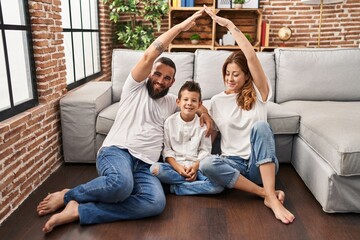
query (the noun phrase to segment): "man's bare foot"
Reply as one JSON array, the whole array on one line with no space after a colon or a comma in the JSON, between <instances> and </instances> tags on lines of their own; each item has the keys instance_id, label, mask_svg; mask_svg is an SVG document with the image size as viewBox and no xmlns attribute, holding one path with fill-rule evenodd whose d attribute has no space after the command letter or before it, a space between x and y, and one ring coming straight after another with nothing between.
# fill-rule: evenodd
<instances>
[{"instance_id":1,"label":"man's bare foot","mask_svg":"<svg viewBox=\"0 0 360 240\"><path fill-rule=\"evenodd\" d=\"M41 216L48 215L46 214L52 213L61 208L64 207L64 196L67 191L69 191L69 189L64 189L64 190L53 193L52 193L47 196L38 204L37 209L38 215Z\"/></svg>"},{"instance_id":2,"label":"man's bare foot","mask_svg":"<svg viewBox=\"0 0 360 240\"><path fill-rule=\"evenodd\" d=\"M265 197L264 202L265 205L272 210L276 218L281 221L285 224L289 224L293 222L295 218L295 216L283 206L283 203L277 198L279 198L279 194L275 194L278 196L276 197Z\"/></svg>"},{"instance_id":3,"label":"man's bare foot","mask_svg":"<svg viewBox=\"0 0 360 240\"><path fill-rule=\"evenodd\" d=\"M44 227L42 228L43 232L47 233L52 231L54 227L61 225L79 220L78 208L79 204L75 201L73 200L68 203L63 211L59 213L55 214L46 222Z\"/></svg>"}]
</instances>

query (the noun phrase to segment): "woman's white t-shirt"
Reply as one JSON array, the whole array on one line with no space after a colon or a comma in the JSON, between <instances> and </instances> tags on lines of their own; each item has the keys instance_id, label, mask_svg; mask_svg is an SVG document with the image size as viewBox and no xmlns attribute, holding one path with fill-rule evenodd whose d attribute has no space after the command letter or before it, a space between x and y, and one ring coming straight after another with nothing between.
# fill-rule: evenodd
<instances>
[{"instance_id":1,"label":"woman's white t-shirt","mask_svg":"<svg viewBox=\"0 0 360 240\"><path fill-rule=\"evenodd\" d=\"M242 109L238 106L236 101L237 93L231 94L227 94L224 92L219 93L211 98L210 113L214 121L218 131L221 133L221 145L222 155L227 156L239 156L244 159L249 159L250 154L251 152L250 137L251 130L254 123L260 120L267 121L267 101L273 96L269 79L267 79L269 90L266 102L262 100L261 95L254 83L254 87L256 92L256 100L252 109L248 111Z\"/></svg>"}]
</instances>

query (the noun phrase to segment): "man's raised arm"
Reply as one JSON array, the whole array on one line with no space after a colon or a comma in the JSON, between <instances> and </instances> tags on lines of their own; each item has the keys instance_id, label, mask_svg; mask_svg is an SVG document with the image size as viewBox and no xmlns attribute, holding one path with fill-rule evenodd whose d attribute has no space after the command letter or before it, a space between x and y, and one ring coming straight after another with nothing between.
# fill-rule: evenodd
<instances>
[{"instance_id":1,"label":"man's raised arm","mask_svg":"<svg viewBox=\"0 0 360 240\"><path fill-rule=\"evenodd\" d=\"M186 31L195 25L195 20L203 14L204 10L205 9L201 9L188 18L182 22L174 26L170 29L164 33L159 36L146 50L144 54L139 61L134 67L131 71L132 76L138 83L146 79L150 73L154 62L156 58L160 56L162 52L166 49L174 38L182 31Z\"/></svg>"}]
</instances>

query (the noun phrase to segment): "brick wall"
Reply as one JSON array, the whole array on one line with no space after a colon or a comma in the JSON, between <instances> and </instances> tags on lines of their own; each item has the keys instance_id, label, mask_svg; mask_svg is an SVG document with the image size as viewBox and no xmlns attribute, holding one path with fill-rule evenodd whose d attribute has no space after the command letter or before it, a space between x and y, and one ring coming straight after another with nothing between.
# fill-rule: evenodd
<instances>
[{"instance_id":1,"label":"brick wall","mask_svg":"<svg viewBox=\"0 0 360 240\"><path fill-rule=\"evenodd\" d=\"M61 131L59 109L59 101L66 93L66 72L61 17L61 0L31 0L29 4L35 62L37 87L39 99L39 105L0 123L0 224L43 182L63 163L61 143ZM112 26L108 20L108 9L100 4L99 8L101 45L101 62L103 74L97 80L109 80L110 76L112 44Z\"/></svg>"},{"instance_id":2,"label":"brick wall","mask_svg":"<svg viewBox=\"0 0 360 240\"><path fill-rule=\"evenodd\" d=\"M260 6L263 10L263 19L269 20L270 26L270 37L269 46L277 46L282 43L277 36L279 29L284 26L292 28L292 38L285 44L289 46L317 47L318 30L320 15L320 5L305 5L299 0L292 1L284 0L260 0ZM321 47L358 47L360 43L360 0L344 0L343 3L323 5L323 18L321 32Z\"/></svg>"}]
</instances>

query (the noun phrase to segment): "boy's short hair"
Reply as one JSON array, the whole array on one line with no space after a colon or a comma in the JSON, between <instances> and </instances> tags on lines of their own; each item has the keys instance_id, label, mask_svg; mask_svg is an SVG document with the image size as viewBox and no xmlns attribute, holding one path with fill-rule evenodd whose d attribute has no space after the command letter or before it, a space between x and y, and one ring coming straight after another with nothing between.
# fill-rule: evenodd
<instances>
[{"instance_id":1,"label":"boy's short hair","mask_svg":"<svg viewBox=\"0 0 360 240\"><path fill-rule=\"evenodd\" d=\"M201 101L202 100L201 91L200 85L197 82L193 81L186 81L182 86L179 91L178 94L178 99L181 99L181 94L184 90L188 90L190 92L197 92L199 95L199 101Z\"/></svg>"}]
</instances>

